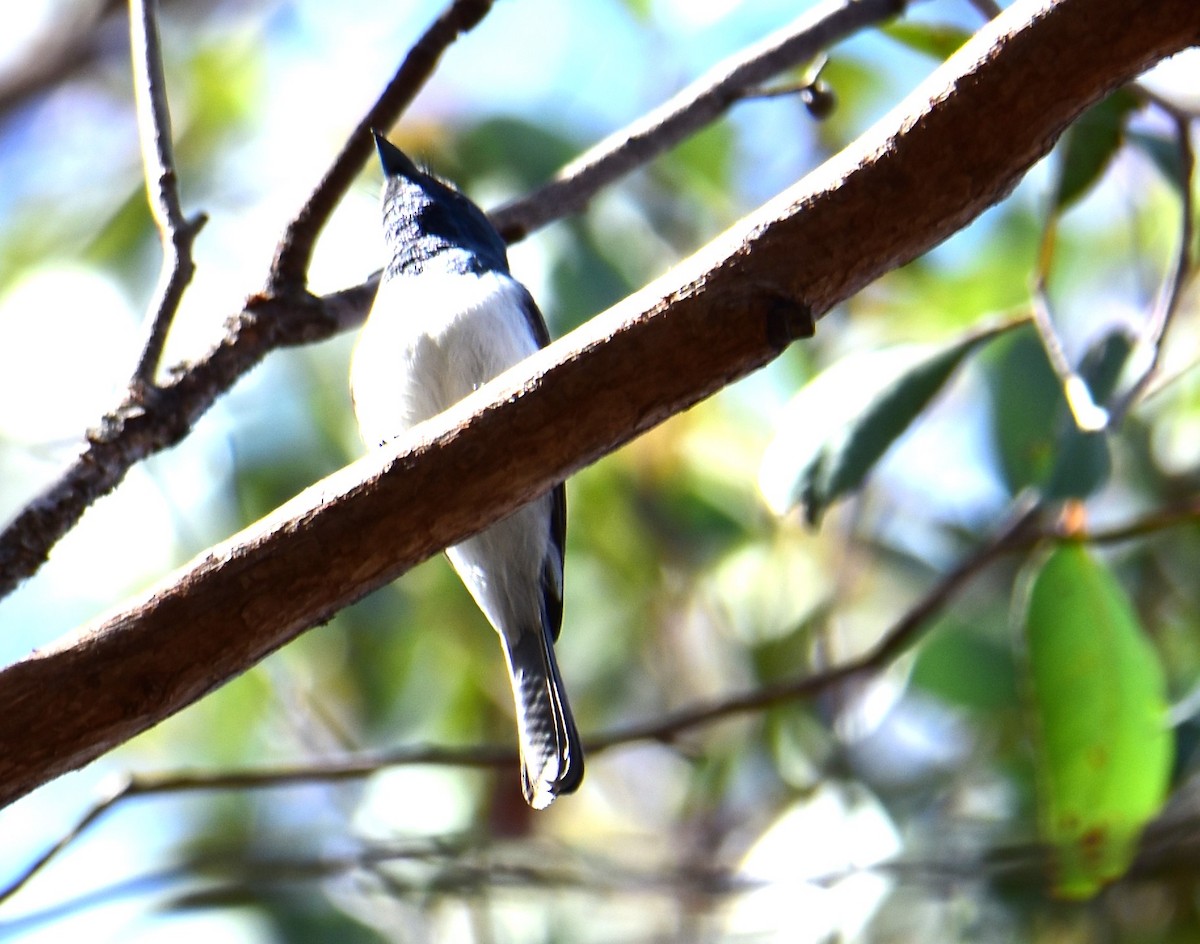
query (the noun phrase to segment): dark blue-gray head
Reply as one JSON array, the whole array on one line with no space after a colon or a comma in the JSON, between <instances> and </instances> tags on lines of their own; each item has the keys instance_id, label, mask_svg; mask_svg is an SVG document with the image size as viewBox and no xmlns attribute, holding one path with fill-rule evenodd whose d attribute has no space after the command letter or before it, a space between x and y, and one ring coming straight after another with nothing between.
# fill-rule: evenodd
<instances>
[{"instance_id":1,"label":"dark blue-gray head","mask_svg":"<svg viewBox=\"0 0 1200 944\"><path fill-rule=\"evenodd\" d=\"M383 217L385 236L391 257L385 270L387 277L419 273L433 266L446 271L463 272L509 271L505 243L480 208L452 186L421 170L402 152L377 132L373 132L386 179L383 197Z\"/></svg>"}]
</instances>

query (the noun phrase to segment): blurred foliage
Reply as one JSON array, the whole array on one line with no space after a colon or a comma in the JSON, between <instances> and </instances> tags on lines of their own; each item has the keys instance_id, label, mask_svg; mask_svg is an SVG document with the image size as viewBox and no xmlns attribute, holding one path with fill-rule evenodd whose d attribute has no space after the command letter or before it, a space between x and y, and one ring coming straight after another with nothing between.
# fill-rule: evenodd
<instances>
[{"instance_id":1,"label":"blurred foliage","mask_svg":"<svg viewBox=\"0 0 1200 944\"><path fill-rule=\"evenodd\" d=\"M908 47L939 61L947 58L951 55L970 38L971 32L955 25L900 21L886 25L880 30L883 34Z\"/></svg>"},{"instance_id":2,"label":"blurred foliage","mask_svg":"<svg viewBox=\"0 0 1200 944\"><path fill-rule=\"evenodd\" d=\"M1138 98L1129 90L1119 90L1082 115L1064 135L1060 147L1061 152L1058 184L1055 196L1056 209L1060 211L1071 205L1091 188L1107 168L1121 146L1125 127L1130 113L1138 107Z\"/></svg>"},{"instance_id":3,"label":"blurred foliage","mask_svg":"<svg viewBox=\"0 0 1200 944\"><path fill-rule=\"evenodd\" d=\"M1013 610L1019 572L1049 551L1021 546L974 574L889 663L802 698L753 696L862 657L1031 500L1050 523L1067 507L1077 528L1123 523L1191 502L1192 515L1124 542L1089 549L1091 563L1059 573L1038 626L1052 656L1039 691L1061 696L1074 684L1056 676L1088 653L1106 669L1151 675L1176 705L1169 807L1186 801L1196 765L1200 533L1193 518L1200 465L1200 381L1189 370L1198 337L1194 289L1185 296L1164 353L1164 382L1114 429L1080 433L1035 330L1022 326L980 346L987 325L1024 313L1043 248L1067 356L1101 406L1115 405L1146 361L1138 342L1179 234L1180 152L1172 130L1140 96L1122 90L1089 112L1018 191L963 232L852 298L777 362L578 473L570 483L563 670L584 736L616 732L741 695L752 703L713 722L593 753L582 790L535 816L521 803L515 768L395 767L355 780L166 795L123 804L36 879L40 897L0 904L0 935L158 941L201 919L210 938L252 941L1129 941L1187 941L1199 933L1193 870L1101 873L1090 903L1055 901L1055 874L1038 850L1037 730L1052 715L1108 741L1107 725L1076 701L1037 710ZM345 611L99 764L0 813L13 840L2 867L11 876L71 828L112 770L240 770L421 746L513 745L510 697L493 633L440 557ZM211 345L233 306L259 285L280 230L435 7L420 12L302 3L168 8L163 25L185 208L209 211L198 275L176 333ZM976 27L948 6L836 47L820 73L838 102L828 121L814 122L797 95L749 100L684 144L597 196L586 210L514 246L514 262L559 336L662 272L854 138ZM244 380L143 483L127 482L120 528L96 511L42 573L0 610L26 652L162 574L360 454L344 380L351 338L277 355ZM712 21L664 0L545 8L543 27L569 50L532 91L507 88L501 14L519 22L522 51L533 34L523 5L509 5L462 42L393 136L489 207L529 191L592 143L768 28L747 3ZM115 54L1 118L0 327L10 333L14 292L36 272L85 265L122 288L131 326L157 278L157 243L145 205L121 56ZM784 409L795 396L833 428L820 444L842 471L820 496L821 528L767 509L757 482L771 440L795 447L811 429ZM318 260L354 280L378 266L376 171L369 169L322 242ZM13 508L50 475L55 442L30 445L13 433L0 412L0 496ZM1140 661L1105 655L1094 610L1096 581L1128 601L1115 630ZM897 349L935 354L902 362L886 384L879 353ZM825 372L841 372L861 398L821 391ZM1108 676L1088 674L1089 698L1125 691ZM20 359L43 374L50 350L29 350ZM149 534L171 549L143 562ZM37 404L23 395L6 407L26 417Z\"/></svg>"},{"instance_id":4,"label":"blurred foliage","mask_svg":"<svg viewBox=\"0 0 1200 944\"><path fill-rule=\"evenodd\" d=\"M1052 499L1086 498L1104 485L1111 471L1106 433L1079 430L1061 385L1035 332L1031 329L1010 339L988 366L995 443L1007 487L1014 496L1025 488L1035 487ZM1112 395L1116 380L1129 352L1130 340L1119 330L1103 338L1087 352L1079 372L1092 392L1094 402L1105 403Z\"/></svg>"},{"instance_id":5,"label":"blurred foliage","mask_svg":"<svg viewBox=\"0 0 1200 944\"><path fill-rule=\"evenodd\" d=\"M844 495L858 491L866 477L890 447L926 409L966 357L986 342L1025 323L1023 318L974 332L941 347L909 345L843 358L804 387L788 405L788 417L764 457L760 486L773 511L781 515L799 505L808 524L816 527L829 505Z\"/></svg>"}]
</instances>

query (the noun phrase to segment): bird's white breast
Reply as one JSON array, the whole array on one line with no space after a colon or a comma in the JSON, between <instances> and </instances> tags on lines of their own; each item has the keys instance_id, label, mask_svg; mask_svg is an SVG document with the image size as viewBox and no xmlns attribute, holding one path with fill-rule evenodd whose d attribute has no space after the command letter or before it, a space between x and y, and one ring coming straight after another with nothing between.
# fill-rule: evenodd
<instances>
[{"instance_id":1,"label":"bird's white breast","mask_svg":"<svg viewBox=\"0 0 1200 944\"><path fill-rule=\"evenodd\" d=\"M493 271L477 275L426 271L419 275L387 279L381 284L374 305L357 343L351 367L351 386L360 429L368 445L377 445L438 414L537 349L521 303L525 294L510 276Z\"/></svg>"}]
</instances>

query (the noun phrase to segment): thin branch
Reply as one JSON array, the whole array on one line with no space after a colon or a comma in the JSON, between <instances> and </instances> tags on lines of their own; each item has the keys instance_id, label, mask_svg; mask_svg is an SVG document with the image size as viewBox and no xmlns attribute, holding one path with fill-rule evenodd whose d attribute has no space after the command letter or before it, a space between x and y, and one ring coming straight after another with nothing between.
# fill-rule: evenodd
<instances>
[{"instance_id":1,"label":"thin branch","mask_svg":"<svg viewBox=\"0 0 1200 944\"><path fill-rule=\"evenodd\" d=\"M57 842L29 864L21 873L0 890L0 904L6 902L110 811L134 799L210 790L250 790L280 787L297 784L331 783L361 780L389 767L413 765L488 768L516 764L516 752L511 749L477 746L468 748L414 747L377 755L239 771L195 771L129 774L112 785Z\"/></svg>"},{"instance_id":2,"label":"thin branch","mask_svg":"<svg viewBox=\"0 0 1200 944\"><path fill-rule=\"evenodd\" d=\"M1153 359L1147 373L1154 374L1160 362L1163 344L1173 319L1177 313L1189 276L1193 273L1195 262L1193 257L1195 214L1194 192L1195 156L1191 140L1191 118L1176 112L1173 116L1180 167L1181 216L1178 249L1172 270L1162 289L1148 327L1148 342L1152 345Z\"/></svg>"},{"instance_id":3,"label":"thin branch","mask_svg":"<svg viewBox=\"0 0 1200 944\"><path fill-rule=\"evenodd\" d=\"M242 900L274 888L347 876L369 877L393 899L417 898L426 906L431 896L460 895L489 888L566 889L601 899L620 894L639 897L668 896L675 901L685 894L693 904L699 895L712 899L740 894L763 885L764 879L735 873L721 863L684 861L633 865L626 856L614 859L592 853L582 856L564 844L524 844L519 858L503 847L494 855L495 840L455 835L403 841L340 843L340 851L315 853L247 854L246 848L212 849L192 853L161 869L119 880L0 924L0 934L16 934L119 898L205 877L201 894L209 901ZM877 869L914 871L919 865L879 863L810 877L813 884L832 883L851 875ZM952 866L933 863L923 868L941 876Z\"/></svg>"},{"instance_id":4,"label":"thin branch","mask_svg":"<svg viewBox=\"0 0 1200 944\"><path fill-rule=\"evenodd\" d=\"M822 54L813 61L798 80L765 86L744 89L741 93L741 99L748 101L793 96L798 97L814 119L823 120L830 115L836 103L836 97L833 92L820 76L828 61L828 57Z\"/></svg>"},{"instance_id":5,"label":"thin branch","mask_svg":"<svg viewBox=\"0 0 1200 944\"><path fill-rule=\"evenodd\" d=\"M268 281L273 294L286 294L306 285L307 272L318 235L366 162L373 148L371 130L390 128L432 75L442 55L458 37L475 27L491 9L493 0L452 0L451 4L426 31L410 50L390 82L348 138L343 148L298 214L289 225L277 249Z\"/></svg>"},{"instance_id":6,"label":"thin branch","mask_svg":"<svg viewBox=\"0 0 1200 944\"><path fill-rule=\"evenodd\" d=\"M1076 538L1089 544L1099 545L1119 543L1144 537L1156 532L1186 523L1200 521L1200 496L1179 503L1165 507L1144 515L1126 524L1099 529L1091 529L1080 532L1061 531L1060 536Z\"/></svg>"},{"instance_id":7,"label":"thin branch","mask_svg":"<svg viewBox=\"0 0 1200 944\"><path fill-rule=\"evenodd\" d=\"M909 0L831 0L811 9L774 34L718 64L659 107L605 139L563 168L554 180L528 196L501 207L489 214L498 231L511 243L551 221L579 210L599 191L683 141L712 122L751 91L785 70L813 59L834 44L863 29L901 14Z\"/></svg>"},{"instance_id":8,"label":"thin branch","mask_svg":"<svg viewBox=\"0 0 1200 944\"><path fill-rule=\"evenodd\" d=\"M865 655L821 672L783 681L748 693L721 698L707 705L693 706L644 723L624 728L587 740L588 752L640 740L669 741L688 730L739 714L756 711L789 701L813 696L839 686L854 677L875 672L886 666L912 643L931 620L968 581L1000 557L1029 545L1040 538L1032 527L1041 509L1032 505L1018 513L990 540L943 577L892 626Z\"/></svg>"},{"instance_id":9,"label":"thin branch","mask_svg":"<svg viewBox=\"0 0 1200 944\"><path fill-rule=\"evenodd\" d=\"M1043 240L1043 250L1039 255L1039 266L1032 294L1032 319L1051 367L1058 380L1076 426L1082 432L1095 432L1104 430L1109 424L1109 412L1095 403L1088 385L1070 363L1061 340L1054 325L1050 309L1047 285L1049 252L1046 247L1052 241L1055 224L1052 220L1047 223L1046 235Z\"/></svg>"},{"instance_id":10,"label":"thin branch","mask_svg":"<svg viewBox=\"0 0 1200 944\"><path fill-rule=\"evenodd\" d=\"M1180 167L1181 218L1178 247L1173 265L1159 293L1155 307L1148 321L1145 332L1139 343L1151 352L1149 364L1121 399L1114 411L1115 416L1121 417L1144 396L1151 384L1158 376L1167 333L1178 310L1188 283L1195 270L1194 247L1195 204L1194 197L1195 156L1191 141L1191 118L1160 101L1155 103L1168 113L1174 124Z\"/></svg>"},{"instance_id":11,"label":"thin branch","mask_svg":"<svg viewBox=\"0 0 1200 944\"><path fill-rule=\"evenodd\" d=\"M117 44L110 41L112 36L124 29L114 21L123 6L122 0L92 0L86 3L75 3L62 10L42 35L34 40L23 55L0 74L0 117L27 102L32 98L71 79L110 53L115 53Z\"/></svg>"},{"instance_id":12,"label":"thin branch","mask_svg":"<svg viewBox=\"0 0 1200 944\"><path fill-rule=\"evenodd\" d=\"M135 387L152 388L170 326L195 269L192 251L194 239L208 218L202 213L189 220L184 217L179 196L173 151L171 125L157 21L157 0L129 0L131 54L138 124L149 205L162 243L163 260L158 287L147 318L146 335L133 376Z\"/></svg>"}]
</instances>

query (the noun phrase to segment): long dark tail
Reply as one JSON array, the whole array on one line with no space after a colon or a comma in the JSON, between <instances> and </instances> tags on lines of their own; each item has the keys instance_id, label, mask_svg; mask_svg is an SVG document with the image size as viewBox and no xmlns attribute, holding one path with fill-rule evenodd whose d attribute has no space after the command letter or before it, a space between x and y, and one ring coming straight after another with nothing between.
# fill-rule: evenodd
<instances>
[{"instance_id":1,"label":"long dark tail","mask_svg":"<svg viewBox=\"0 0 1200 944\"><path fill-rule=\"evenodd\" d=\"M535 809L545 809L557 796L573 792L579 785L583 776L583 755L579 737L566 696L549 635L538 629L524 632L517 641L505 645L515 701L522 768L522 783L526 801Z\"/></svg>"}]
</instances>

